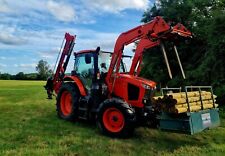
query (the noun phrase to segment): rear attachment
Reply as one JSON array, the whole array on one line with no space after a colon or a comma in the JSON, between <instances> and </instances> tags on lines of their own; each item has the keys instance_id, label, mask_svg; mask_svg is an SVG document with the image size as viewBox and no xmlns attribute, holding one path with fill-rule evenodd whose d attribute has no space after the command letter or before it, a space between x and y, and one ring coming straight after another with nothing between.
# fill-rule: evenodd
<instances>
[{"instance_id":1,"label":"rear attachment","mask_svg":"<svg viewBox=\"0 0 225 156\"><path fill-rule=\"evenodd\" d=\"M73 36L68 33L65 33L65 36L62 42L61 47L59 51L53 71L54 72L53 76L48 78L46 85L43 87L46 89L48 97L48 99L52 99L53 91L55 91L55 93L58 93L60 87L61 87L63 79L65 75L65 71L66 71L69 60L72 53L73 48L75 44L75 42L76 36Z\"/></svg>"},{"instance_id":2,"label":"rear attachment","mask_svg":"<svg viewBox=\"0 0 225 156\"><path fill-rule=\"evenodd\" d=\"M162 88L162 96L154 97L152 101L155 109L162 113L159 116L160 129L166 130L170 130L192 134L203 131L204 129L208 129L210 128L219 126L220 122L218 110L218 104L216 104L215 95L213 95L213 91L211 86L185 86L185 92L181 92L181 88ZM178 91L177 93L173 93L172 91ZM163 93L167 90L166 94Z\"/></svg>"}]
</instances>

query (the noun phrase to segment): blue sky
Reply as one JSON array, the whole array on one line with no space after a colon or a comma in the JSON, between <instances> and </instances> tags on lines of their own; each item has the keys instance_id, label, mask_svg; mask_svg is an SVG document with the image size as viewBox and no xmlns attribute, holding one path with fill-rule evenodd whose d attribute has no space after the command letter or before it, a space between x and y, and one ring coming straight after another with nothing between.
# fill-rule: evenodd
<instances>
[{"instance_id":1,"label":"blue sky","mask_svg":"<svg viewBox=\"0 0 225 156\"><path fill-rule=\"evenodd\" d=\"M30 72L36 72L35 67L38 61L41 59L47 60L52 67L55 62L65 31L77 35L76 44L73 51L78 51L84 49L94 49L98 46L100 46L102 50L113 51L115 41L119 34L141 24L140 21L143 13L148 7L152 6L152 1L148 0L63 0L59 1L53 0L25 0L21 1L9 0L0 0L0 73L6 73L15 74L19 72L29 73ZM132 44L125 49L129 52L132 48ZM70 62L70 69L72 66Z\"/></svg>"}]
</instances>

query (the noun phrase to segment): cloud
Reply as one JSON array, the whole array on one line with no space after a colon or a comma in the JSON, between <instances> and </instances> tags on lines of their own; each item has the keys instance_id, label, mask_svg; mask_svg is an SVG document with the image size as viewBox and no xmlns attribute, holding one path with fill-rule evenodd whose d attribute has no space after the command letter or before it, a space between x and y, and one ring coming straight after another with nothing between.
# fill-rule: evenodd
<instances>
[{"instance_id":1,"label":"cloud","mask_svg":"<svg viewBox=\"0 0 225 156\"><path fill-rule=\"evenodd\" d=\"M8 57L4 56L0 56L0 60L5 61L17 60L16 59L16 57L6 56Z\"/></svg>"},{"instance_id":2,"label":"cloud","mask_svg":"<svg viewBox=\"0 0 225 156\"><path fill-rule=\"evenodd\" d=\"M9 45L21 45L26 43L26 40L23 39L19 37L15 36L14 35L2 32L0 35L0 43L6 44Z\"/></svg>"},{"instance_id":3,"label":"cloud","mask_svg":"<svg viewBox=\"0 0 225 156\"><path fill-rule=\"evenodd\" d=\"M8 6L8 5L5 0L1 0L0 3L0 12L5 13L11 12L11 10Z\"/></svg>"},{"instance_id":4,"label":"cloud","mask_svg":"<svg viewBox=\"0 0 225 156\"><path fill-rule=\"evenodd\" d=\"M2 56L1 55L0 60L6 60L6 57Z\"/></svg>"},{"instance_id":5,"label":"cloud","mask_svg":"<svg viewBox=\"0 0 225 156\"><path fill-rule=\"evenodd\" d=\"M22 33L21 35L21 29L20 29L15 26L10 26L2 24L0 24L0 43L7 45L22 45L26 43L27 43L27 41L24 37Z\"/></svg>"},{"instance_id":6,"label":"cloud","mask_svg":"<svg viewBox=\"0 0 225 156\"><path fill-rule=\"evenodd\" d=\"M52 48L52 50L45 51L39 52L38 53L41 58L48 59L56 59L56 57L58 54L60 49L58 48Z\"/></svg>"},{"instance_id":7,"label":"cloud","mask_svg":"<svg viewBox=\"0 0 225 156\"><path fill-rule=\"evenodd\" d=\"M14 64L14 67L25 68L35 68L37 64L33 63L26 64L20 63L22 64Z\"/></svg>"},{"instance_id":8,"label":"cloud","mask_svg":"<svg viewBox=\"0 0 225 156\"><path fill-rule=\"evenodd\" d=\"M95 8L98 11L102 11L102 10L106 12L117 13L126 9L130 9L143 10L147 8L149 4L149 0L109 0L85 0L84 3L85 5L94 10Z\"/></svg>"},{"instance_id":9,"label":"cloud","mask_svg":"<svg viewBox=\"0 0 225 156\"><path fill-rule=\"evenodd\" d=\"M60 2L59 3L54 1L48 1L47 3L47 7L50 12L54 17L55 15L55 18L61 21L68 22L74 21L75 19L75 11L72 7L67 4Z\"/></svg>"},{"instance_id":10,"label":"cloud","mask_svg":"<svg viewBox=\"0 0 225 156\"><path fill-rule=\"evenodd\" d=\"M100 46L102 50L112 51L113 50L116 39L118 37L119 33L111 33L95 31L86 29L87 30L83 29L82 30L78 30L77 36L78 36L75 47L75 49L94 49L98 46Z\"/></svg>"},{"instance_id":11,"label":"cloud","mask_svg":"<svg viewBox=\"0 0 225 156\"><path fill-rule=\"evenodd\" d=\"M0 68L8 66L5 64L0 64Z\"/></svg>"}]
</instances>

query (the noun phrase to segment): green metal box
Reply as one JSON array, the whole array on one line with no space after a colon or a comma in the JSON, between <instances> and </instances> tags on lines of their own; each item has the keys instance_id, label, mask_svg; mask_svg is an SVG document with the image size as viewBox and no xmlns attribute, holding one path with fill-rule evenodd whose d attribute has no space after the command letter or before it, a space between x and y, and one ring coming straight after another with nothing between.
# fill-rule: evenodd
<instances>
[{"instance_id":1,"label":"green metal box","mask_svg":"<svg viewBox=\"0 0 225 156\"><path fill-rule=\"evenodd\" d=\"M203 130L219 126L220 125L219 112L218 114L219 109L218 108L214 108L212 109L202 110L198 112L189 112L177 115L166 113L164 112L160 115L159 120L159 128L163 130L167 130L181 132L181 133L194 134L203 131Z\"/></svg>"}]
</instances>

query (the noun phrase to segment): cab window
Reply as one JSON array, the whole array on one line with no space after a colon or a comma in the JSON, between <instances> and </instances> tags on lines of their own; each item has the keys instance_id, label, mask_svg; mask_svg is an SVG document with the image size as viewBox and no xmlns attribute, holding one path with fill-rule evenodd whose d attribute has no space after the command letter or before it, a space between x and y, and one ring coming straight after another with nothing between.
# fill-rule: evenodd
<instances>
[{"instance_id":1,"label":"cab window","mask_svg":"<svg viewBox=\"0 0 225 156\"><path fill-rule=\"evenodd\" d=\"M111 61L112 55L112 53L101 51L100 52L98 58L99 59L98 64L98 68L99 66L100 71L104 73L108 71ZM125 72L126 72L126 67L123 65L125 65L121 59L121 61L119 71L120 73ZM117 66L115 66L113 71L115 72L115 67Z\"/></svg>"},{"instance_id":2,"label":"cab window","mask_svg":"<svg viewBox=\"0 0 225 156\"><path fill-rule=\"evenodd\" d=\"M80 54L76 56L75 61L74 69L76 73L81 79L85 85L86 88L89 89L90 89L92 82L92 81L94 74L94 59L93 54L88 53L86 54Z\"/></svg>"}]
</instances>

